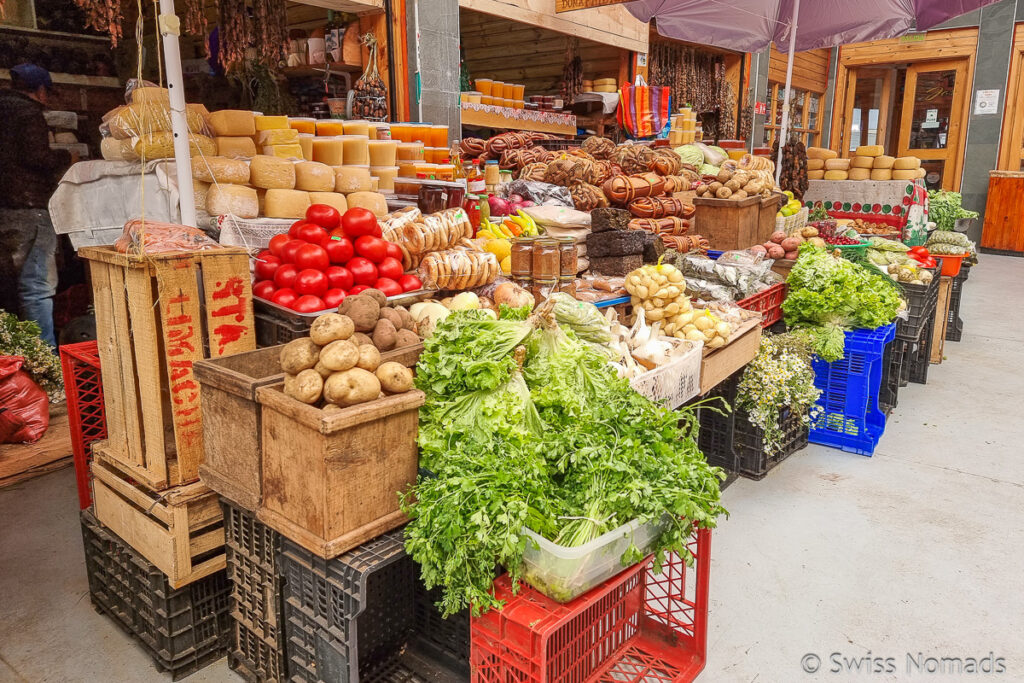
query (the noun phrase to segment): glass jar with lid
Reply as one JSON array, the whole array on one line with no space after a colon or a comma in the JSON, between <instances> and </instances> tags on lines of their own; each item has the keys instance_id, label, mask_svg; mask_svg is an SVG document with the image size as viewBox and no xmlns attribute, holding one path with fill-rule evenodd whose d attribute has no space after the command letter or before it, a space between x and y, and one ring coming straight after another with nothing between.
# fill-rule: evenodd
<instances>
[{"instance_id":1,"label":"glass jar with lid","mask_svg":"<svg viewBox=\"0 0 1024 683\"><path fill-rule=\"evenodd\" d=\"M560 273L560 257L558 240L548 237L538 237L533 241L532 274L533 279L545 281L557 280Z\"/></svg>"},{"instance_id":2,"label":"glass jar with lid","mask_svg":"<svg viewBox=\"0 0 1024 683\"><path fill-rule=\"evenodd\" d=\"M512 240L510 259L511 260L510 271L513 278L530 278L533 270L533 248L536 238L530 237L517 237Z\"/></svg>"},{"instance_id":3,"label":"glass jar with lid","mask_svg":"<svg viewBox=\"0 0 1024 683\"><path fill-rule=\"evenodd\" d=\"M559 270L561 278L570 277L575 278L578 271L577 247L574 238L570 237L563 237L558 239L559 253Z\"/></svg>"}]
</instances>

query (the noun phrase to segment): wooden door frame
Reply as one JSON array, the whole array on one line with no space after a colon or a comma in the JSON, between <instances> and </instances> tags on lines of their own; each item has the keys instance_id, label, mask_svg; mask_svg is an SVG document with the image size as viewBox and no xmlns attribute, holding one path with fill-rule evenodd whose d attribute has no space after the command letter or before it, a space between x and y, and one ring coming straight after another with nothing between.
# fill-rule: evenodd
<instances>
[{"instance_id":1,"label":"wooden door frame","mask_svg":"<svg viewBox=\"0 0 1024 683\"><path fill-rule=\"evenodd\" d=\"M900 138L897 143L898 156L911 155L917 156L923 161L933 161L942 160L947 164L949 157L953 154L953 169L963 162L958 158L959 152L948 145L951 139L959 139L966 124L966 121L957 120L954 114L958 109L962 111L966 100L968 105L971 98L967 94L966 85L960 85L967 80L967 65L963 58L913 63L908 67L901 110ZM916 86L919 73L926 72L951 70L955 72L954 87L950 112L950 124L947 134L947 146L938 155L939 150L935 150L935 156L922 156L917 152L931 152L932 150L909 147L909 143L913 118L913 107L908 107L907 102L912 103L916 96ZM943 189L956 189L959 185L950 184L947 188L946 177L949 165L944 165L943 176ZM906 147L903 139L907 141Z\"/></svg>"},{"instance_id":2,"label":"wooden door frame","mask_svg":"<svg viewBox=\"0 0 1024 683\"><path fill-rule=\"evenodd\" d=\"M856 83L860 79L859 74L863 72L884 72L884 76L867 76L867 78L883 78L883 87L881 97L881 105L879 111L879 127L876 133L876 145L880 137L884 141L888 132L892 103L895 69L889 66L865 66L847 68L847 86L843 101L845 109L842 119L843 123L839 131L840 139L840 146L848 150L850 146L844 137L852 117ZM851 154L847 150L846 154Z\"/></svg>"},{"instance_id":3,"label":"wooden door frame","mask_svg":"<svg viewBox=\"0 0 1024 683\"><path fill-rule=\"evenodd\" d=\"M1024 23L1019 23L1015 28L1015 37L1011 58L1006 90L1007 96L1003 121L1003 130L997 168L1001 170L1021 170L1021 156L1024 145Z\"/></svg>"},{"instance_id":4,"label":"wooden door frame","mask_svg":"<svg viewBox=\"0 0 1024 683\"><path fill-rule=\"evenodd\" d=\"M978 35L978 27L927 32L925 40L917 42L903 42L897 38L845 46L840 48L837 66L834 111L843 112L843 116L833 118L829 145L843 157L850 155L839 148L839 135L845 124L845 118L848 75L851 68L865 66L881 66L930 61L943 61L953 59L967 59L965 92L973 92L973 85ZM961 113L960 136L957 146L955 170L952 187L958 191L961 186L966 142L966 124L969 118L971 97L965 97Z\"/></svg>"}]
</instances>

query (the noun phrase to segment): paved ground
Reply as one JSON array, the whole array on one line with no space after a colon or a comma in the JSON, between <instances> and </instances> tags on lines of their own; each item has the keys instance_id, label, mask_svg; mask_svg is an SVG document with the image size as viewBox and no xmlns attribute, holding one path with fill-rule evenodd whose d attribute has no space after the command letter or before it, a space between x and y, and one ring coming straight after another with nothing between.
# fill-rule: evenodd
<instances>
[{"instance_id":1,"label":"paved ground","mask_svg":"<svg viewBox=\"0 0 1024 683\"><path fill-rule=\"evenodd\" d=\"M941 657L1000 658L998 680L1024 682L1024 596L1021 579L1024 562L1024 429L1020 425L1024 395L1024 317L1017 307L1024 298L1024 260L984 255L964 290L964 341L946 344L946 362L931 369L927 386L913 384L900 391L900 402L873 459L813 446L790 458L762 482L738 481L723 496L732 516L722 523L713 540L712 606L708 664L701 681L779 683L810 681L961 681L987 677L960 671ZM90 606L86 586L73 473L67 469L0 492L0 681L129 683L168 680L154 670L147 655ZM188 679L190 683L239 681L223 660ZM864 658L876 659L881 673L866 674ZM844 660L861 662L861 674L843 670ZM820 657L820 672L809 676L801 667L814 665Z\"/></svg>"}]
</instances>

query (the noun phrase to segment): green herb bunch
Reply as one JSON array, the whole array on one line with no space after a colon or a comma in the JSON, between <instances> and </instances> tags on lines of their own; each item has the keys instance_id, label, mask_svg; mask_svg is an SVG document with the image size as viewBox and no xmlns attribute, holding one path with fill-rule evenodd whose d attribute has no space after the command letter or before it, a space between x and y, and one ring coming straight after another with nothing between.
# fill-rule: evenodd
<instances>
[{"instance_id":1,"label":"green herb bunch","mask_svg":"<svg viewBox=\"0 0 1024 683\"><path fill-rule=\"evenodd\" d=\"M800 417L803 424L810 424L812 408L822 392L814 386L814 373L808 357L799 351L803 345L800 336L786 335L766 335L762 337L759 353L747 367L740 380L735 408L746 413L750 422L763 430L762 447L769 456L779 453L785 444L781 421L783 411L787 409ZM792 337L792 341L779 338Z\"/></svg>"},{"instance_id":2,"label":"green herb bunch","mask_svg":"<svg viewBox=\"0 0 1024 683\"><path fill-rule=\"evenodd\" d=\"M40 338L41 330L35 321L21 321L13 314L0 309L0 355L9 356L21 356L26 358L22 368L48 395L50 402L56 403L64 399L64 387L60 361L53 349Z\"/></svg>"},{"instance_id":3,"label":"green herb bunch","mask_svg":"<svg viewBox=\"0 0 1024 683\"><path fill-rule=\"evenodd\" d=\"M976 212L962 209L962 197L960 193L942 190L933 190L928 192L928 213L929 219L935 222L938 230L951 231L955 229L956 220L969 218L976 219L980 215Z\"/></svg>"},{"instance_id":4,"label":"green herb bunch","mask_svg":"<svg viewBox=\"0 0 1024 683\"><path fill-rule=\"evenodd\" d=\"M891 323L895 318L901 304L900 296L889 278L876 269L866 267L832 255L825 250L806 243L800 246L798 259L787 279L789 290L782 308L788 326L812 336L814 352L825 361L832 362L843 358L845 347L845 330L858 328L873 329Z\"/></svg>"},{"instance_id":5,"label":"green herb bunch","mask_svg":"<svg viewBox=\"0 0 1024 683\"><path fill-rule=\"evenodd\" d=\"M453 312L426 342L418 364L416 383L428 395L421 409L419 439L422 466L430 472L403 496L402 506L412 520L405 529L406 549L420 565L426 586L444 586L441 608L447 615L471 605L476 613L498 606L490 590L498 565L506 568L516 583L523 574L522 558L528 542L524 527L564 546L576 547L635 519L666 523L655 549L659 564L669 550L690 558L685 546L694 526L712 527L721 511L719 483L723 472L709 466L696 445L696 420L691 410L670 411L637 394L596 349L557 325L552 315L532 315L527 321L491 320L472 311ZM640 550L632 546L621 559L626 564L642 560Z\"/></svg>"}]
</instances>

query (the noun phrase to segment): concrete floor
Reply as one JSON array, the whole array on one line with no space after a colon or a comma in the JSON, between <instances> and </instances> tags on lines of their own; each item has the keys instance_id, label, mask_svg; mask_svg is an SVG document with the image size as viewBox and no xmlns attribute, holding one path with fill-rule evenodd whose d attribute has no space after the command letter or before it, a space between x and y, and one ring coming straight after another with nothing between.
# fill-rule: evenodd
<instances>
[{"instance_id":1,"label":"concrete floor","mask_svg":"<svg viewBox=\"0 0 1024 683\"><path fill-rule=\"evenodd\" d=\"M927 657L1002 657L1001 680L1024 681L1024 598L1021 578L1024 559L1024 431L1019 422L1024 391L1024 318L1018 304L1024 300L1024 260L984 255L964 290L964 341L946 344L946 362L930 369L928 386L912 384L904 389L873 459L812 445L789 459L759 483L740 479L723 494L732 517L722 521L713 541L709 659L702 681L731 682L974 680L965 673L928 673ZM168 680L154 670L147 655L89 605L72 470L67 469L0 492L0 682L131 682ZM222 660L185 680L194 683L239 681ZM879 674L853 673L836 668L842 659L881 658ZM802 666L813 668L815 655L821 662L817 675L806 674ZM923 668L908 671L908 652Z\"/></svg>"}]
</instances>

